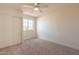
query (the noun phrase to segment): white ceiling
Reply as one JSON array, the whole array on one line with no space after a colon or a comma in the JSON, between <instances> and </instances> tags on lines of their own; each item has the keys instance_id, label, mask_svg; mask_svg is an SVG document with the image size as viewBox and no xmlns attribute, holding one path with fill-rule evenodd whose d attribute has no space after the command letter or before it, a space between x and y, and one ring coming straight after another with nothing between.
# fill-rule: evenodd
<instances>
[{"instance_id":1,"label":"white ceiling","mask_svg":"<svg viewBox=\"0 0 79 59\"><path fill-rule=\"evenodd\" d=\"M45 10L48 8L41 8L41 10L42 12L37 11L39 12L35 12L33 9L35 8L26 8L28 7L24 8L23 6L25 5L29 6L33 6L35 4L33 3L0 3L1 8L2 6L6 6L19 9L22 10L22 11L24 15L28 15L37 17L43 14L44 12L45 14ZM45 3L41 3L40 6L44 5L48 5L47 6L49 5Z\"/></svg>"},{"instance_id":2,"label":"white ceiling","mask_svg":"<svg viewBox=\"0 0 79 59\"><path fill-rule=\"evenodd\" d=\"M61 6L66 5L73 5L71 4L70 4L65 3L67 4L62 3L64 4L58 3L42 3L39 5L43 6L41 5L45 5L49 6L47 7L45 8L41 8L42 12L36 12L32 9L34 8L26 8L22 7L25 5L29 6L33 6L35 4L33 3L0 3L0 5L1 7L6 6L19 9L20 11L21 9L24 15L28 15L37 17L42 15L45 14L48 8L49 7L52 7L60 6L63 5ZM75 5L77 5L76 3ZM78 5L79 5L79 4L78 3Z\"/></svg>"}]
</instances>

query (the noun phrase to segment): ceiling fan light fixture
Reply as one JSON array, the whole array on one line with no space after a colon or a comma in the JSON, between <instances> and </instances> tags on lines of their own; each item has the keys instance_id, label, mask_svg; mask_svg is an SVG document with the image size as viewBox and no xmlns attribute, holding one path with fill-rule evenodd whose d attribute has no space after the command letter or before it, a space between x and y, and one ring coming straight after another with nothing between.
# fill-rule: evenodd
<instances>
[{"instance_id":1,"label":"ceiling fan light fixture","mask_svg":"<svg viewBox=\"0 0 79 59\"><path fill-rule=\"evenodd\" d=\"M35 7L34 10L37 11L40 9L37 7Z\"/></svg>"}]
</instances>

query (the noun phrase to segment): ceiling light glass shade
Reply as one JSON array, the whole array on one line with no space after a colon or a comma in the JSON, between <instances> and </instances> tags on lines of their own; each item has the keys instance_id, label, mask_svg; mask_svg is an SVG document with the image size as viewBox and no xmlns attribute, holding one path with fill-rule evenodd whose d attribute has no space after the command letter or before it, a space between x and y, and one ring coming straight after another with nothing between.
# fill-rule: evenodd
<instances>
[{"instance_id":1,"label":"ceiling light glass shade","mask_svg":"<svg viewBox=\"0 0 79 59\"><path fill-rule=\"evenodd\" d=\"M35 7L34 10L37 11L40 9L37 7Z\"/></svg>"}]
</instances>

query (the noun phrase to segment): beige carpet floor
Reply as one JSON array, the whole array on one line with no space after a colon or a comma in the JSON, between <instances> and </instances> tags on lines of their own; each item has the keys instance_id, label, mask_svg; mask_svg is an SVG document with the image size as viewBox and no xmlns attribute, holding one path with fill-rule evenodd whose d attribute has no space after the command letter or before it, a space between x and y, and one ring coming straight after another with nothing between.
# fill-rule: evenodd
<instances>
[{"instance_id":1,"label":"beige carpet floor","mask_svg":"<svg viewBox=\"0 0 79 59\"><path fill-rule=\"evenodd\" d=\"M16 45L2 49L0 49L0 54L3 55L78 55L79 53L79 51L76 50L71 48L66 47L62 45L56 44L55 43L44 40L38 39L30 39L28 40L27 40L21 44Z\"/></svg>"}]
</instances>

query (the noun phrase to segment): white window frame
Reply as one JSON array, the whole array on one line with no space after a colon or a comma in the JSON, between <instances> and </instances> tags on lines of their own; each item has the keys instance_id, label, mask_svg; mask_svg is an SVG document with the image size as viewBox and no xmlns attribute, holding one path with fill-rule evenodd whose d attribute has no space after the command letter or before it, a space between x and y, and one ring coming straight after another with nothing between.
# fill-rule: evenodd
<instances>
[{"instance_id":1,"label":"white window frame","mask_svg":"<svg viewBox=\"0 0 79 59\"><path fill-rule=\"evenodd\" d=\"M29 30L33 30L33 20L30 16L29 18L27 17L23 17L23 31Z\"/></svg>"}]
</instances>

